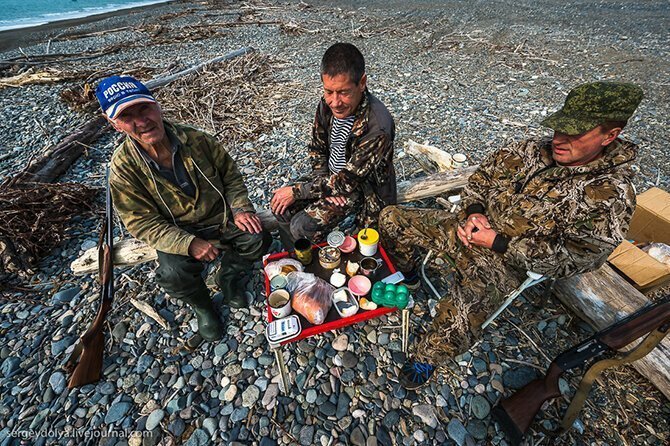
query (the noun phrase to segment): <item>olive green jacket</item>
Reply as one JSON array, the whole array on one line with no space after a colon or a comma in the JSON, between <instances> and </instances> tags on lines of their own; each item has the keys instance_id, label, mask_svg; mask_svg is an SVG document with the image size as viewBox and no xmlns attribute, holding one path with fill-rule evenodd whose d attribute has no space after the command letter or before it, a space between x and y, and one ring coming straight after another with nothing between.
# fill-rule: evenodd
<instances>
[{"instance_id":1,"label":"olive green jacket","mask_svg":"<svg viewBox=\"0 0 670 446\"><path fill-rule=\"evenodd\" d=\"M191 127L164 121L166 130L181 142L180 152L187 172L196 189L195 195L192 199L178 187L151 169L142 157L130 137L117 147L112 157L110 172L110 185L114 206L127 229L133 236L159 251L173 254L188 255L189 245L195 237L191 232L194 228L219 227L224 228L228 219L238 212L253 212L254 208L248 197L248 192L235 162L214 137L204 132Z\"/></svg>"}]
</instances>

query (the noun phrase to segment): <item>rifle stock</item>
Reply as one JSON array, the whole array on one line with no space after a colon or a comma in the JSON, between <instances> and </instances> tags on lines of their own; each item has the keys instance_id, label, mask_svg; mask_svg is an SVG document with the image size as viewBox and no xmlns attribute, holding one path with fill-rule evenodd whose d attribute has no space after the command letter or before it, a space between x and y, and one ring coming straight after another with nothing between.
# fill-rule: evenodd
<instances>
[{"instance_id":1,"label":"rifle stock","mask_svg":"<svg viewBox=\"0 0 670 446\"><path fill-rule=\"evenodd\" d=\"M113 273L113 220L111 198L108 181L107 183L106 198L106 219L102 228L98 244L99 254L99 277L101 289L100 294L100 304L94 321L85 333L81 336L72 356L67 362L65 368L71 375L67 385L70 389L98 381L101 377L105 341L104 332L104 323L113 301L114 288Z\"/></svg>"},{"instance_id":2,"label":"rifle stock","mask_svg":"<svg viewBox=\"0 0 670 446\"><path fill-rule=\"evenodd\" d=\"M492 411L493 416L503 429L514 446L519 445L535 416L545 401L552 399L561 395L558 385L559 377L567 370L582 365L587 361L606 352L615 351L629 344L640 337L657 329L668 330L670 322L670 296L666 296L654 305L644 307L609 327L597 333L589 339L561 354L552 362L544 378L532 381L510 397L501 401Z\"/></svg>"},{"instance_id":3,"label":"rifle stock","mask_svg":"<svg viewBox=\"0 0 670 446\"><path fill-rule=\"evenodd\" d=\"M501 401L499 405L493 408L493 416L503 429L514 446L520 444L524 435L544 402L561 395L558 385L558 379L564 372L556 363L552 362L544 378L534 380L510 397Z\"/></svg>"}]
</instances>

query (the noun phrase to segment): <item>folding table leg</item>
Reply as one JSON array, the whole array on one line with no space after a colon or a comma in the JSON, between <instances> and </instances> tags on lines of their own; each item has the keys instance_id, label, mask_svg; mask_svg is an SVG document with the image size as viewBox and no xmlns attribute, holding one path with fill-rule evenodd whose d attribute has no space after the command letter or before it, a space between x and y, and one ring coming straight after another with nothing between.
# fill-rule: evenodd
<instances>
[{"instance_id":1,"label":"folding table leg","mask_svg":"<svg viewBox=\"0 0 670 446\"><path fill-rule=\"evenodd\" d=\"M408 346L409 329L410 319L410 314L409 309L401 309L402 319L402 323L401 327L402 333L402 351L407 354Z\"/></svg>"},{"instance_id":2,"label":"folding table leg","mask_svg":"<svg viewBox=\"0 0 670 446\"><path fill-rule=\"evenodd\" d=\"M283 389L282 389L285 395L289 395L289 383L287 367L283 355L283 350L280 346L273 349L275 356L276 361L281 377L282 381Z\"/></svg>"}]
</instances>

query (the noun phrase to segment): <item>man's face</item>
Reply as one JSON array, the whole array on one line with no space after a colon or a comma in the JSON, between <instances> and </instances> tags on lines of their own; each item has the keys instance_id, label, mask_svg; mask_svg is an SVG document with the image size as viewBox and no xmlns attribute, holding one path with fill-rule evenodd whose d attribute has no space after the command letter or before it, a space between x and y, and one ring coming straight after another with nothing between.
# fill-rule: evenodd
<instances>
[{"instance_id":1,"label":"man's face","mask_svg":"<svg viewBox=\"0 0 670 446\"><path fill-rule=\"evenodd\" d=\"M341 119L353 115L361 100L366 87L366 77L365 73L358 84L353 82L348 74L340 74L333 76L325 74L322 77L324 92L324 97L327 104L335 117Z\"/></svg>"},{"instance_id":2,"label":"man's face","mask_svg":"<svg viewBox=\"0 0 670 446\"><path fill-rule=\"evenodd\" d=\"M162 118L162 113L158 104L154 103L140 103L131 106L122 111L116 118L110 121L116 130L124 133L137 141L142 145L155 145L160 143L166 136Z\"/></svg>"},{"instance_id":3,"label":"man's face","mask_svg":"<svg viewBox=\"0 0 670 446\"><path fill-rule=\"evenodd\" d=\"M621 129L617 128L607 131L601 125L587 132L577 135L569 135L555 131L552 142L552 155L554 160L559 164L566 166L577 166L584 165L599 158L602 154L605 147L615 140Z\"/></svg>"}]
</instances>

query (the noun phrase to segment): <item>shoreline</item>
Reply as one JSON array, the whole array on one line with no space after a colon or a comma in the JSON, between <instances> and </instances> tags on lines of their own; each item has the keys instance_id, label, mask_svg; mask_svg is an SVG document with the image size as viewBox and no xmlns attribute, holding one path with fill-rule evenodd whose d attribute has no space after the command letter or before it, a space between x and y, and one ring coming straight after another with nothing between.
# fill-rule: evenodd
<instances>
[{"instance_id":1,"label":"shoreline","mask_svg":"<svg viewBox=\"0 0 670 446\"><path fill-rule=\"evenodd\" d=\"M167 1L128 8L124 8L112 11L75 18L54 21L39 25L25 27L5 30L0 31L0 52L4 52L16 49L22 46L35 44L46 39L49 33L57 30L75 27L81 25L97 22L108 18L115 17L125 14L139 12L153 8L170 5L178 2L181 0L167 0Z\"/></svg>"}]
</instances>

